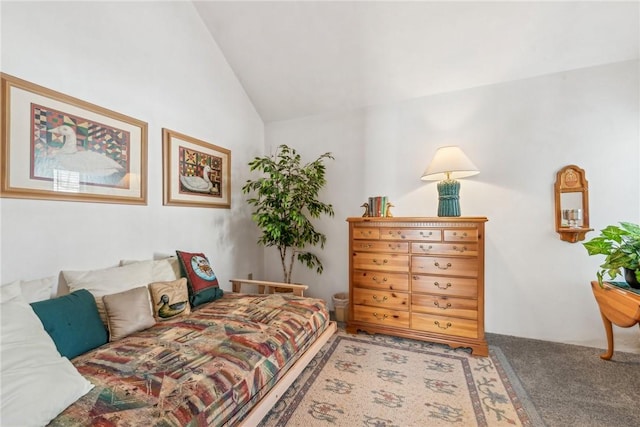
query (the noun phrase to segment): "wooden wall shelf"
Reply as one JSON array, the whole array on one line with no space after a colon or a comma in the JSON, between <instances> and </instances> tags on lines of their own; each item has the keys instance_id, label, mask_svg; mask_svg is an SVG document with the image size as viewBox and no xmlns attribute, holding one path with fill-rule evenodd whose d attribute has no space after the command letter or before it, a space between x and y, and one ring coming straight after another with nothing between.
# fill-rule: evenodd
<instances>
[{"instance_id":1,"label":"wooden wall shelf","mask_svg":"<svg viewBox=\"0 0 640 427\"><path fill-rule=\"evenodd\" d=\"M589 227L589 210L588 183L586 179L584 170L575 165L568 165L557 172L554 188L555 198L555 220L556 230L560 235L561 240L572 243L584 240L587 232L594 230Z\"/></svg>"},{"instance_id":2,"label":"wooden wall shelf","mask_svg":"<svg viewBox=\"0 0 640 427\"><path fill-rule=\"evenodd\" d=\"M573 243L584 240L587 232L594 230L591 228L575 228L561 227L556 230L560 235L561 240Z\"/></svg>"}]
</instances>

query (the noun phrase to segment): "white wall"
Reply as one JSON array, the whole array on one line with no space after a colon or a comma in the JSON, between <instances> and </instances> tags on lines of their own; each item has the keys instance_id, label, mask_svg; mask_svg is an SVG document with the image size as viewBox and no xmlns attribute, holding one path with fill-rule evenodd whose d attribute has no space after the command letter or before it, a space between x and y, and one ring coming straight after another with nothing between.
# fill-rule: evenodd
<instances>
[{"instance_id":1,"label":"white wall","mask_svg":"<svg viewBox=\"0 0 640 427\"><path fill-rule=\"evenodd\" d=\"M247 178L247 161L263 152L265 126L190 2L2 2L1 6L2 71L9 74L144 121L148 122L148 206L138 206L32 200L0 199L1 227L1 282L54 275L63 269L85 270L115 265L120 259L149 259L155 254L173 254L176 249L203 252L208 256L223 288L229 290L228 279L252 272L258 276L262 273L262 249L255 244L258 236L239 188ZM232 209L220 209L162 206L162 134L163 126L229 149L232 153Z\"/></svg>"},{"instance_id":2,"label":"white wall","mask_svg":"<svg viewBox=\"0 0 640 427\"><path fill-rule=\"evenodd\" d=\"M388 195L395 205L395 216L435 216L437 205L436 185L418 180L439 145L459 143L482 172L462 182L461 198L462 214L487 216L486 265L486 327L492 332L604 347L604 331L588 284L601 260L588 256L581 245L561 242L553 228L553 187L556 171L571 162L585 169L590 186L592 228L599 229L622 220L640 223L638 61L614 64L439 95L374 108L267 124L266 151L283 142L298 149L308 159L330 150L337 158L327 164L329 183L322 196L335 207L336 217L319 221L319 228L328 235L328 244L322 254L326 271L320 277L298 264L293 280L311 285L310 294L330 300L333 293L348 289L347 217L361 215L360 205L369 195ZM91 269L116 264L120 258L145 258L177 250L202 251L209 256L224 288L229 278L253 272L256 277L277 280L281 275L277 254L267 249L263 271L262 249L255 244L258 235L240 188L248 176L246 165L253 156L263 153L264 125L190 3L72 2L1 2L1 71L148 122L149 126L148 206L0 199L0 282L48 276L64 269ZM167 127L232 150L232 210L162 206L161 127ZM617 348L640 351L636 328L616 331Z\"/></svg>"},{"instance_id":3,"label":"white wall","mask_svg":"<svg viewBox=\"0 0 640 427\"><path fill-rule=\"evenodd\" d=\"M458 143L482 173L462 181L461 204L462 215L489 217L486 229L486 330L490 332L600 347L606 346L604 330L589 284L603 259L587 256L584 246L561 241L555 231L553 187L557 170L571 163L584 169L589 182L591 226L597 230L620 221L640 222L640 191L639 68L638 61L618 63L438 95L367 109L266 124L266 151L284 143L296 148L310 160L324 151L334 152L337 161L329 163L325 200L335 205L336 218L319 220L318 227L328 235L327 247L320 255L327 269L321 277L299 265L294 280L310 284L310 294L330 299L333 293L348 289L347 225L344 218L362 214L361 204L371 195L387 195L395 205L394 216L437 216L437 185L418 179L439 146ZM640 352L638 329L616 329L616 348ZM278 278L277 264L266 269ZM273 253L266 252L266 260L276 260Z\"/></svg>"}]
</instances>

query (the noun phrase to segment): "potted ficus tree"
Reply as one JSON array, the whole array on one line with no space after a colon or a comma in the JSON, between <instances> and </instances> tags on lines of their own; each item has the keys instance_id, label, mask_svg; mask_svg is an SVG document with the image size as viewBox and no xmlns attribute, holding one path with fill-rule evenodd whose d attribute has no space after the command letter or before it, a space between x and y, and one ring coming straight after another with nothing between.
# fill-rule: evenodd
<instances>
[{"instance_id":1,"label":"potted ficus tree","mask_svg":"<svg viewBox=\"0 0 640 427\"><path fill-rule=\"evenodd\" d=\"M620 222L620 226L610 225L602 230L600 235L584 243L583 244L590 255L605 255L605 262L600 266L601 270L597 272L598 281L602 285L603 278L604 274L608 274L610 279L614 279L617 275L622 275L621 270L623 270L625 279L630 286L636 288L640 288L640 226L627 222Z\"/></svg>"},{"instance_id":2,"label":"potted ficus tree","mask_svg":"<svg viewBox=\"0 0 640 427\"><path fill-rule=\"evenodd\" d=\"M280 145L275 154L254 158L249 164L251 171L260 171L263 176L254 180L248 180L242 189L243 193L252 193L253 197L247 200L255 209L251 217L263 233L257 242L263 245L276 247L279 252L285 283L290 283L295 259L319 274L323 271L322 261L313 253L308 251L307 247L319 245L324 248L326 236L315 228L310 218L318 218L321 214L334 215L333 206L318 200L318 193L326 183L324 160L333 158L331 153L324 153L312 162L303 164L301 157L295 150L285 145Z\"/></svg>"}]
</instances>

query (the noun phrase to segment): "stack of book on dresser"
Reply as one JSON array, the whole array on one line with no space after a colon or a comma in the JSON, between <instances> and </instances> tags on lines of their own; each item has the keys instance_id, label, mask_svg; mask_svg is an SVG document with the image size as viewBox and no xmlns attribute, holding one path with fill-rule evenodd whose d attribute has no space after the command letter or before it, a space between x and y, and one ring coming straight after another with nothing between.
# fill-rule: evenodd
<instances>
[{"instance_id":1,"label":"stack of book on dresser","mask_svg":"<svg viewBox=\"0 0 640 427\"><path fill-rule=\"evenodd\" d=\"M386 217L387 215L388 204L388 200L387 196L377 196L373 197L368 197L368 216L373 217Z\"/></svg>"}]
</instances>

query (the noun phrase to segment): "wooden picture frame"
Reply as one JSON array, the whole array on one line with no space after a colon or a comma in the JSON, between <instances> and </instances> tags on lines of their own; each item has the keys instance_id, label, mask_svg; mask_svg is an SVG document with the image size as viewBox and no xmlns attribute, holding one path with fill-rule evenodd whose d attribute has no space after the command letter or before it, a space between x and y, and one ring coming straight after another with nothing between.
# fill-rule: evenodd
<instances>
[{"instance_id":1,"label":"wooden picture frame","mask_svg":"<svg viewBox=\"0 0 640 427\"><path fill-rule=\"evenodd\" d=\"M0 197L147 205L147 123L4 73L0 73L2 104L0 143L0 152L2 171L0 175Z\"/></svg>"},{"instance_id":2,"label":"wooden picture frame","mask_svg":"<svg viewBox=\"0 0 640 427\"><path fill-rule=\"evenodd\" d=\"M230 171L231 163L231 151L226 149L168 129L163 129L163 161L164 205L221 208L231 208L231 175Z\"/></svg>"}]
</instances>

